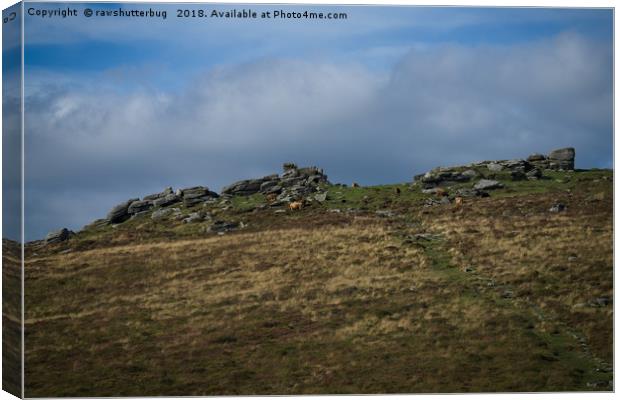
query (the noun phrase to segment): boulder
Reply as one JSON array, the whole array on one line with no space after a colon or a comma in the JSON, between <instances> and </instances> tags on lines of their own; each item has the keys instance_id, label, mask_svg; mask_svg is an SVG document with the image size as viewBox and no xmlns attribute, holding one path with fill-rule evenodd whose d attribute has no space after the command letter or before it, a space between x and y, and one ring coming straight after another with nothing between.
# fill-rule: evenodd
<instances>
[{"instance_id":1,"label":"boulder","mask_svg":"<svg viewBox=\"0 0 620 400\"><path fill-rule=\"evenodd\" d=\"M306 195L316 191L316 188L311 186L307 186L300 184L298 184L294 186L289 188L288 190L290 193L302 195Z\"/></svg>"},{"instance_id":2,"label":"boulder","mask_svg":"<svg viewBox=\"0 0 620 400\"><path fill-rule=\"evenodd\" d=\"M307 183L310 184L319 184L326 181L326 179L324 175L312 175L307 178Z\"/></svg>"},{"instance_id":3,"label":"boulder","mask_svg":"<svg viewBox=\"0 0 620 400\"><path fill-rule=\"evenodd\" d=\"M157 194L152 194L145 196L144 196L143 200L148 201L152 201L159 198L165 196L161 194L163 193L155 193Z\"/></svg>"},{"instance_id":4,"label":"boulder","mask_svg":"<svg viewBox=\"0 0 620 400\"><path fill-rule=\"evenodd\" d=\"M276 186L280 186L277 184L279 183L278 180L270 180L262 183L259 190L262 193L272 193L272 191L270 189Z\"/></svg>"},{"instance_id":5,"label":"boulder","mask_svg":"<svg viewBox=\"0 0 620 400\"><path fill-rule=\"evenodd\" d=\"M278 174L270 174L272 175L265 176L262 178L261 179L263 182L268 181L274 180L278 180L279 178Z\"/></svg>"},{"instance_id":6,"label":"boulder","mask_svg":"<svg viewBox=\"0 0 620 400\"><path fill-rule=\"evenodd\" d=\"M516 171L525 173L526 172L532 169L533 167L530 163L524 160L508 160L506 161L502 161L501 164L504 168L510 170L511 172Z\"/></svg>"},{"instance_id":7,"label":"boulder","mask_svg":"<svg viewBox=\"0 0 620 400\"><path fill-rule=\"evenodd\" d=\"M470 169L462 172L462 175L471 179L475 178L479 176L479 173L476 171L472 169Z\"/></svg>"},{"instance_id":8,"label":"boulder","mask_svg":"<svg viewBox=\"0 0 620 400\"><path fill-rule=\"evenodd\" d=\"M425 175L426 174L415 174L413 178L414 184L421 182ZM340 185L342 185L337 183L336 186Z\"/></svg>"},{"instance_id":9,"label":"boulder","mask_svg":"<svg viewBox=\"0 0 620 400\"><path fill-rule=\"evenodd\" d=\"M183 201L184 206L188 207L188 208L204 202L206 200L202 198L184 198Z\"/></svg>"},{"instance_id":10,"label":"boulder","mask_svg":"<svg viewBox=\"0 0 620 400\"><path fill-rule=\"evenodd\" d=\"M420 180L422 183L424 188L427 189L432 188L438 186L448 186L456 184L462 182L466 182L470 180L472 176L461 173L462 172L454 171L439 169L427 172Z\"/></svg>"},{"instance_id":11,"label":"boulder","mask_svg":"<svg viewBox=\"0 0 620 400\"><path fill-rule=\"evenodd\" d=\"M152 201L144 200L140 201L138 201L132 202L129 206L127 211L129 215L134 215L147 210L152 209L153 205Z\"/></svg>"},{"instance_id":12,"label":"boulder","mask_svg":"<svg viewBox=\"0 0 620 400\"><path fill-rule=\"evenodd\" d=\"M230 185L223 188L222 190L222 194L239 195L245 196L254 194L259 192L261 186L265 181L262 179L250 179L236 182Z\"/></svg>"},{"instance_id":13,"label":"boulder","mask_svg":"<svg viewBox=\"0 0 620 400\"><path fill-rule=\"evenodd\" d=\"M177 215L181 213L179 208L162 208L156 210L152 213L151 218L152 220L157 221L164 219L169 216L175 214L173 215Z\"/></svg>"},{"instance_id":14,"label":"boulder","mask_svg":"<svg viewBox=\"0 0 620 400\"><path fill-rule=\"evenodd\" d=\"M526 173L526 178L529 180L537 180L541 178L542 178L542 172L540 169L536 168L533 169Z\"/></svg>"},{"instance_id":15,"label":"boulder","mask_svg":"<svg viewBox=\"0 0 620 400\"><path fill-rule=\"evenodd\" d=\"M117 205L111 209L108 213L106 217L107 221L111 224L118 223L122 222L128 219L129 217L128 209L131 204L139 200L138 198L134 198L126 201Z\"/></svg>"},{"instance_id":16,"label":"boulder","mask_svg":"<svg viewBox=\"0 0 620 400\"><path fill-rule=\"evenodd\" d=\"M543 155L538 153L534 153L529 156L528 156L527 160L528 162L539 161L543 161L547 158Z\"/></svg>"},{"instance_id":17,"label":"boulder","mask_svg":"<svg viewBox=\"0 0 620 400\"><path fill-rule=\"evenodd\" d=\"M324 203L327 199L327 192L321 192L323 193L319 193L314 196L315 200L322 203L323 201Z\"/></svg>"},{"instance_id":18,"label":"boulder","mask_svg":"<svg viewBox=\"0 0 620 400\"><path fill-rule=\"evenodd\" d=\"M145 200L152 201L158 199L158 198L162 198L170 194L173 194L173 191L171 187L167 187L162 192L149 195L146 196L142 199Z\"/></svg>"},{"instance_id":19,"label":"boulder","mask_svg":"<svg viewBox=\"0 0 620 400\"><path fill-rule=\"evenodd\" d=\"M195 212L190 214L185 218L183 220L184 223L190 223L199 222L203 220L204 219L199 213Z\"/></svg>"},{"instance_id":20,"label":"boulder","mask_svg":"<svg viewBox=\"0 0 620 400\"><path fill-rule=\"evenodd\" d=\"M277 194L281 193L283 189L281 186L277 185L269 187L266 191L262 192L266 195L271 194Z\"/></svg>"},{"instance_id":21,"label":"boulder","mask_svg":"<svg viewBox=\"0 0 620 400\"><path fill-rule=\"evenodd\" d=\"M503 166L497 163L489 163L487 166L488 169L493 172L498 172L502 170L503 168Z\"/></svg>"},{"instance_id":22,"label":"boulder","mask_svg":"<svg viewBox=\"0 0 620 400\"><path fill-rule=\"evenodd\" d=\"M183 199L184 205L188 207L191 207L195 205L206 201L212 199L219 197L216 192L211 192L207 187L201 186L186 188L181 190Z\"/></svg>"},{"instance_id":23,"label":"boulder","mask_svg":"<svg viewBox=\"0 0 620 400\"><path fill-rule=\"evenodd\" d=\"M236 222L230 222L219 220L213 223L208 229L209 232L219 233L226 232L236 229L240 225Z\"/></svg>"},{"instance_id":24,"label":"boulder","mask_svg":"<svg viewBox=\"0 0 620 400\"><path fill-rule=\"evenodd\" d=\"M474 185L474 189L479 190L492 190L496 189L503 188L503 184L495 180L492 180L482 179Z\"/></svg>"},{"instance_id":25,"label":"boulder","mask_svg":"<svg viewBox=\"0 0 620 400\"><path fill-rule=\"evenodd\" d=\"M284 178L292 177L300 175L297 168L291 168L289 169L285 169L281 177Z\"/></svg>"},{"instance_id":26,"label":"boulder","mask_svg":"<svg viewBox=\"0 0 620 400\"><path fill-rule=\"evenodd\" d=\"M173 193L170 193L163 197L155 199L152 204L156 207L165 207L171 205L180 201L180 198Z\"/></svg>"},{"instance_id":27,"label":"boulder","mask_svg":"<svg viewBox=\"0 0 620 400\"><path fill-rule=\"evenodd\" d=\"M45 238L45 244L50 244L63 242L67 240L72 236L75 234L71 231L66 228L62 228L62 229L48 233Z\"/></svg>"},{"instance_id":28,"label":"boulder","mask_svg":"<svg viewBox=\"0 0 620 400\"><path fill-rule=\"evenodd\" d=\"M575 149L571 147L565 148L554 150L547 156L549 162L549 166L551 169L566 170L574 170Z\"/></svg>"},{"instance_id":29,"label":"boulder","mask_svg":"<svg viewBox=\"0 0 620 400\"><path fill-rule=\"evenodd\" d=\"M299 184L303 184L306 179L306 177L297 175L292 177L284 178L279 182L280 186L285 187L290 187Z\"/></svg>"},{"instance_id":30,"label":"boulder","mask_svg":"<svg viewBox=\"0 0 620 400\"><path fill-rule=\"evenodd\" d=\"M209 188L202 186L195 186L197 187L193 187L182 189L181 188L182 197L185 199L190 198L197 198L206 196L209 192Z\"/></svg>"}]
</instances>

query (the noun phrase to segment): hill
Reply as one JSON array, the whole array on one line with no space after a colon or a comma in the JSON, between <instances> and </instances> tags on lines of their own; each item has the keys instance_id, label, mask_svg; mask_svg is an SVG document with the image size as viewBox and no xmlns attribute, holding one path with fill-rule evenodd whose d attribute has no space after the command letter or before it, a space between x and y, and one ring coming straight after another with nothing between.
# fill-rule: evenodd
<instances>
[{"instance_id":1,"label":"hill","mask_svg":"<svg viewBox=\"0 0 620 400\"><path fill-rule=\"evenodd\" d=\"M613 206L613 173L609 170L572 170L572 165L551 166L545 156L545 165L536 165L537 160L494 161L429 171L410 183L365 187L331 184L321 169L286 166L283 175L242 181L225 188L219 196L205 187L167 190L148 199L132 199L76 234L66 231L26 245L26 397L75 396L466 392L612 390ZM304 201L300 209L291 209L290 202Z\"/></svg>"}]
</instances>

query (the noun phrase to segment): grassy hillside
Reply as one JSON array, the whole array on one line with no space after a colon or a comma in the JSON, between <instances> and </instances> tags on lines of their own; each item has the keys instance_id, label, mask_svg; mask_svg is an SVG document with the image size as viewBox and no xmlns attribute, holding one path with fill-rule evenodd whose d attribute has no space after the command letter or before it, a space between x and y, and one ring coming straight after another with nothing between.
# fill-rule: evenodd
<instances>
[{"instance_id":1,"label":"grassy hillside","mask_svg":"<svg viewBox=\"0 0 620 400\"><path fill-rule=\"evenodd\" d=\"M22 361L21 357L22 353L21 318L22 314L21 303L21 247L15 242L3 240L2 292L2 350L3 354L2 361L2 389L18 397L22 394Z\"/></svg>"},{"instance_id":2,"label":"grassy hillside","mask_svg":"<svg viewBox=\"0 0 620 400\"><path fill-rule=\"evenodd\" d=\"M613 226L612 171L550 172L545 180L513 182L500 175L505 187L484 198L466 198L463 209L454 213L451 205L424 206L432 196L409 184L354 188L327 186L327 200L296 211L267 207L263 195L233 198L225 207L218 203L188 210L180 206L182 215L197 210L216 219L240 223L240 229L220 235L208 231L209 221L186 224L175 218L155 222L146 214L115 226L94 223L67 242L46 246L32 242L26 249L26 396L214 395L219 394L394 393L497 391L612 390ZM554 214L548 209L560 201L567 210Z\"/></svg>"}]
</instances>

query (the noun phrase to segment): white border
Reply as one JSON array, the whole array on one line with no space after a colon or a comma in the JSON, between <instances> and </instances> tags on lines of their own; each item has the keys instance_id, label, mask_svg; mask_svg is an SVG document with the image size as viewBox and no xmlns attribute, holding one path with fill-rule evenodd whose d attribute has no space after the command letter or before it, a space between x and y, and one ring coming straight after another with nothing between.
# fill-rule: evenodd
<instances>
[{"instance_id":1,"label":"white border","mask_svg":"<svg viewBox=\"0 0 620 400\"><path fill-rule=\"evenodd\" d=\"M24 77L25 79L24 68L24 54L25 31L24 4L22 1L20 13L21 31L20 35L21 41L21 83L20 105L21 119L21 222L21 314L21 394L23 398L25 394L25 301L25 210L25 204L24 200L25 192L25 132L24 128L25 120L25 103L24 99L25 93Z\"/></svg>"},{"instance_id":2,"label":"white border","mask_svg":"<svg viewBox=\"0 0 620 400\"><path fill-rule=\"evenodd\" d=\"M297 0L275 1L271 3L306 4L369 5L440 6L491 7L550 7L573 8L614 8L614 77L619 73L615 61L615 52L618 29L615 23L615 1L605 0L519 0L477 0L473 1L463 0L428 0L422 1L400 0L338 0L314 0L310 1ZM531 399L541 397L545 399L614 399L620 396L615 393L589 393L584 393L482 394L463 395L459 394L447 395L391 395L371 396L376 398L393 400L475 398L479 396L485 399ZM619 217L615 212L620 202L618 195L618 187L619 179L614 173L614 288L618 288L619 278L615 273L617 264L615 253L616 247L620 242L615 232ZM225 1L205 1L201 3L214 4L266 4L265 0L229 0ZM285 398L301 398L309 400L335 400L343 396L277 396ZM615 349L619 321L615 318L616 304L614 300L614 367L620 361ZM22 358L23 356L24 334L23 327L24 311L23 250L22 246ZM617 114L615 98L617 84L614 78L614 164L618 148L615 139L615 122ZM132 0L131 3L189 3L186 1L174 0L170 1L160 0ZM22 181L22 242L24 241L24 186ZM9 0L0 0L2 10L18 2ZM15 397L4 391L0 391L0 400L14 399ZM48 2L77 3L85 3L80 0L50 1ZM22 139L22 179L24 171L24 143ZM357 396L353 395L346 398L358 400L365 399L369 396ZM22 99L23 99L24 67L22 62ZM22 39L24 34L23 3L22 5ZM22 394L23 392L24 366L22 362ZM22 111L22 138L24 130L24 115ZM248 397L232 397L219 397L229 399L239 399ZM172 399L185 399L188 397L168 397ZM3 220L0 212L0 227ZM0 78L0 93L2 89L2 82ZM22 45L22 60L24 56L24 50ZM0 106L0 121L2 116L2 111ZM0 64L3 57L0 51ZM3 198L0 192L0 203ZM0 162L0 177L2 167ZM94 2L107 2L105 1L89 1ZM2 34L0 29L0 41ZM0 346L0 357L2 351Z\"/></svg>"}]
</instances>

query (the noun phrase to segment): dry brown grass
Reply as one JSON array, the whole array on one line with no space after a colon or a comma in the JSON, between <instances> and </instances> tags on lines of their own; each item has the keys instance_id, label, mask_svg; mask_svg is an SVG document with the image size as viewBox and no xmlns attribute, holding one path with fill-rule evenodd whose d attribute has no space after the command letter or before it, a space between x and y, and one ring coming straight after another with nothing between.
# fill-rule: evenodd
<instances>
[{"instance_id":1,"label":"dry brown grass","mask_svg":"<svg viewBox=\"0 0 620 400\"><path fill-rule=\"evenodd\" d=\"M613 211L610 187L599 195L600 200L595 200L587 193L568 193L487 200L471 203L465 213L454 215L433 215L429 222L433 229L444 234L448 242L447 247L454 263L462 269L470 268L481 283L495 282L498 292L513 291L515 301L525 307L532 307L542 314L545 322L540 322L540 329L553 331L558 329L558 324L579 336L584 336L593 353L607 362L612 363L613 317L613 305L594 306L592 302L601 297L613 298ZM559 199L568 206L568 211L556 214L548 212L548 207Z\"/></svg>"},{"instance_id":2,"label":"dry brown grass","mask_svg":"<svg viewBox=\"0 0 620 400\"><path fill-rule=\"evenodd\" d=\"M565 339L558 344L531 329L531 314L482 294L467 282L455 279L450 270L438 269L425 248L405 244L394 235L392 225L370 218L358 218L337 226L306 224L306 228L252 232L220 237L136 244L29 257L26 268L26 396L186 395L229 394L381 393L584 389L589 376L590 361L554 355L574 345ZM451 229L449 222L439 222L438 228Z\"/></svg>"},{"instance_id":3,"label":"dry brown grass","mask_svg":"<svg viewBox=\"0 0 620 400\"><path fill-rule=\"evenodd\" d=\"M351 297L338 294L350 290L359 291L359 299L371 299L373 291L399 290L405 279L415 286L414 276L423 262L419 249L397 249L393 244L393 238L380 226L359 228L352 226L347 228L326 228L314 231L303 230L269 231L260 233L99 249L56 256L52 258L31 258L28 268L28 280L34 283L40 278L61 282L80 279L83 296L72 307L68 307L64 298L48 292L46 306L29 308L26 322L30 323L72 316L90 315L103 307L110 307L119 302L135 302L148 309L153 318L186 317L208 304L231 304L221 309L226 313L235 313L257 305L273 307L283 312L294 309L311 318L316 318L317 303L323 306L336 305ZM128 261L141 263L135 269L148 273L138 281L116 282L111 286L110 276L126 277L121 271L132 268ZM90 293L105 289L105 296L94 301ZM410 263L405 272L401 267L403 261ZM57 290L64 292L61 284Z\"/></svg>"},{"instance_id":4,"label":"dry brown grass","mask_svg":"<svg viewBox=\"0 0 620 400\"><path fill-rule=\"evenodd\" d=\"M2 316L3 320L2 343L3 356L2 361L2 389L16 396L21 397L21 276L21 248L17 243L7 240L3 240L2 253L3 260L2 277Z\"/></svg>"}]
</instances>

